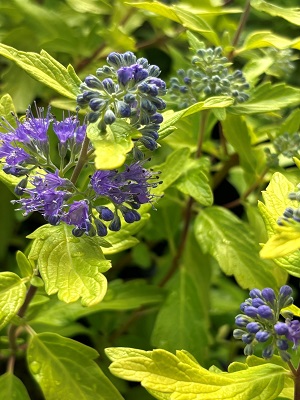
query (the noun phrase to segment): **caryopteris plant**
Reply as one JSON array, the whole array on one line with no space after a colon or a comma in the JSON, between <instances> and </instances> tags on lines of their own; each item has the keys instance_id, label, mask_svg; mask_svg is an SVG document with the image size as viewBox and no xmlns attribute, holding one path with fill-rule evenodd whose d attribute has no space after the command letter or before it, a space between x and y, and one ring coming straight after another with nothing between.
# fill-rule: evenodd
<instances>
[{"instance_id":1,"label":"caryopteris plant","mask_svg":"<svg viewBox=\"0 0 300 400\"><path fill-rule=\"evenodd\" d=\"M1 23L0 178L0 400L151 400L300 400L300 311L295 304L299 303L300 251L300 123L299 38L300 13L296 0L285 5L258 0L216 2L211 0L178 2L113 2L88 0L66 1L2 0L0 7Z\"/></svg>"}]
</instances>

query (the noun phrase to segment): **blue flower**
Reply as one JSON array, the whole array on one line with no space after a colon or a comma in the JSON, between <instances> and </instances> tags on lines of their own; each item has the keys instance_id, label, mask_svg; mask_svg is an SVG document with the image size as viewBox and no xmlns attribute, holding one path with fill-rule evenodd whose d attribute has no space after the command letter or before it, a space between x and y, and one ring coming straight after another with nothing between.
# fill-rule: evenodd
<instances>
[{"instance_id":1,"label":"blue flower","mask_svg":"<svg viewBox=\"0 0 300 400\"><path fill-rule=\"evenodd\" d=\"M64 213L61 219L63 221L69 225L74 225L76 230L83 231L83 232L88 233L91 229L91 224L89 211L89 207L88 203L84 200L80 201L74 201L70 206L67 212L64 212Z\"/></svg>"}]
</instances>

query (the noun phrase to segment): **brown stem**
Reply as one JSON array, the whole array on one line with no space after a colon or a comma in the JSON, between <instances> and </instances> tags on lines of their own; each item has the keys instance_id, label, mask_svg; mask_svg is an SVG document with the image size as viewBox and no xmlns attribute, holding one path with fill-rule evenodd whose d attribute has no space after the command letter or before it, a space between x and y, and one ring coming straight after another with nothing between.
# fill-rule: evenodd
<instances>
[{"instance_id":1,"label":"brown stem","mask_svg":"<svg viewBox=\"0 0 300 400\"><path fill-rule=\"evenodd\" d=\"M266 168L258 178L245 192L245 193L241 195L241 197L235 200L230 202L223 205L223 207L228 208L232 208L240 204L257 188L261 183L264 177L268 171L268 168Z\"/></svg>"},{"instance_id":2,"label":"brown stem","mask_svg":"<svg viewBox=\"0 0 300 400\"><path fill-rule=\"evenodd\" d=\"M162 287L167 283L177 270L179 266L181 258L185 249L189 229L192 217L192 211L194 200L192 197L189 197L185 208L184 215L184 224L180 239L178 248L176 253L172 261L171 266L167 273L165 277L160 281L159 286ZM199 133L196 153L195 154L196 159L200 158L202 154L202 147L204 139L206 125L208 118L209 114L209 110L203 110L202 117L200 121Z\"/></svg>"},{"instance_id":3,"label":"brown stem","mask_svg":"<svg viewBox=\"0 0 300 400\"><path fill-rule=\"evenodd\" d=\"M74 169L71 177L70 180L73 184L77 184L76 183L81 171L85 164L88 158L88 152L89 140L87 136L86 136L83 142L83 143L78 161L76 166Z\"/></svg>"},{"instance_id":4,"label":"brown stem","mask_svg":"<svg viewBox=\"0 0 300 400\"><path fill-rule=\"evenodd\" d=\"M291 362L292 361L288 361L287 363L293 375L294 381L294 400L300 400L300 364L299 364L297 369L295 369L295 368Z\"/></svg>"},{"instance_id":5,"label":"brown stem","mask_svg":"<svg viewBox=\"0 0 300 400\"><path fill-rule=\"evenodd\" d=\"M250 12L251 7L250 2L250 0L247 0L244 10L240 19L239 24L235 33L234 37L232 41L232 46L235 48L238 43L239 40L242 32L244 28ZM234 49L229 53L228 58L231 61L234 55Z\"/></svg>"},{"instance_id":6,"label":"brown stem","mask_svg":"<svg viewBox=\"0 0 300 400\"><path fill-rule=\"evenodd\" d=\"M11 354L8 360L7 367L7 372L13 373L15 362L16 357L16 353L18 349L16 342L18 326L13 324L9 326L8 335L10 345L11 353ZM23 318L29 305L33 298L37 290L37 287L30 285L30 286L28 290L23 304L19 310L17 314L18 317Z\"/></svg>"}]
</instances>

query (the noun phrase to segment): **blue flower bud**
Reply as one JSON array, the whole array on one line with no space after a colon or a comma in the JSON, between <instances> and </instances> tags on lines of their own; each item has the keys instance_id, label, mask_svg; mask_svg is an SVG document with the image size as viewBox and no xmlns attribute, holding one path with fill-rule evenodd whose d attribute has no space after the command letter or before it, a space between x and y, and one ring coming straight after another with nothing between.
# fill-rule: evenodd
<instances>
[{"instance_id":1,"label":"blue flower bud","mask_svg":"<svg viewBox=\"0 0 300 400\"><path fill-rule=\"evenodd\" d=\"M287 341L282 339L278 339L276 342L276 347L277 345L278 349L286 351L287 349L288 351L289 345Z\"/></svg>"},{"instance_id":2,"label":"blue flower bud","mask_svg":"<svg viewBox=\"0 0 300 400\"><path fill-rule=\"evenodd\" d=\"M115 85L112 79L110 78L105 78L102 82L104 87L109 94L115 93L116 89Z\"/></svg>"},{"instance_id":3,"label":"blue flower bud","mask_svg":"<svg viewBox=\"0 0 300 400\"><path fill-rule=\"evenodd\" d=\"M134 78L136 82L140 82L147 78L149 75L147 70L142 68L142 69L137 70L134 75Z\"/></svg>"},{"instance_id":4,"label":"blue flower bud","mask_svg":"<svg viewBox=\"0 0 300 400\"><path fill-rule=\"evenodd\" d=\"M159 67L155 65L151 65L148 69L149 73L150 76L157 77L161 74L159 73L161 72Z\"/></svg>"},{"instance_id":5,"label":"blue flower bud","mask_svg":"<svg viewBox=\"0 0 300 400\"><path fill-rule=\"evenodd\" d=\"M247 329L249 333L254 333L254 334L258 332L258 331L262 329L262 325L256 322L251 322L246 325L246 329Z\"/></svg>"},{"instance_id":6,"label":"blue flower bud","mask_svg":"<svg viewBox=\"0 0 300 400\"><path fill-rule=\"evenodd\" d=\"M118 101L117 104L117 109L118 113L122 118L126 118L130 117L131 113L131 109L129 105L122 101Z\"/></svg>"},{"instance_id":7,"label":"blue flower bud","mask_svg":"<svg viewBox=\"0 0 300 400\"><path fill-rule=\"evenodd\" d=\"M128 223L132 223L137 221L141 219L141 217L139 213L137 211L129 209L128 208L123 206L124 207L120 207L120 211L121 211L125 221Z\"/></svg>"},{"instance_id":8,"label":"blue flower bud","mask_svg":"<svg viewBox=\"0 0 300 400\"><path fill-rule=\"evenodd\" d=\"M76 227L72 229L72 234L76 237L81 237L85 232L85 230L84 230Z\"/></svg>"},{"instance_id":9,"label":"blue flower bud","mask_svg":"<svg viewBox=\"0 0 300 400\"><path fill-rule=\"evenodd\" d=\"M252 306L258 308L259 306L266 305L266 304L262 299L258 298L254 298L252 301Z\"/></svg>"},{"instance_id":10,"label":"blue flower bud","mask_svg":"<svg viewBox=\"0 0 300 400\"><path fill-rule=\"evenodd\" d=\"M259 342L266 342L270 337L271 336L269 332L265 331L258 331L255 336L256 340Z\"/></svg>"},{"instance_id":11,"label":"blue flower bud","mask_svg":"<svg viewBox=\"0 0 300 400\"><path fill-rule=\"evenodd\" d=\"M117 215L115 215L114 218L109 225L108 229L109 228L112 231L119 231L121 228L121 221L119 216Z\"/></svg>"},{"instance_id":12,"label":"blue flower bud","mask_svg":"<svg viewBox=\"0 0 300 400\"><path fill-rule=\"evenodd\" d=\"M251 344L247 344L244 349L244 354L247 356L253 355L254 351L254 346Z\"/></svg>"},{"instance_id":13,"label":"blue flower bud","mask_svg":"<svg viewBox=\"0 0 300 400\"><path fill-rule=\"evenodd\" d=\"M87 116L87 118L90 123L94 123L95 122L99 119L100 115L98 112L90 112Z\"/></svg>"},{"instance_id":14,"label":"blue flower bud","mask_svg":"<svg viewBox=\"0 0 300 400\"><path fill-rule=\"evenodd\" d=\"M27 186L28 181L28 177L25 177L27 178L23 178L15 187L14 192L17 196L22 196L24 194L24 190Z\"/></svg>"},{"instance_id":15,"label":"blue flower bud","mask_svg":"<svg viewBox=\"0 0 300 400\"><path fill-rule=\"evenodd\" d=\"M271 344L264 348L263 352L262 353L262 357L266 359L268 359L272 357L274 353L275 347L275 346Z\"/></svg>"},{"instance_id":16,"label":"blue flower bud","mask_svg":"<svg viewBox=\"0 0 300 400\"><path fill-rule=\"evenodd\" d=\"M247 333L243 334L241 338L243 342L247 344L251 344L252 343L254 339L254 335L250 333Z\"/></svg>"},{"instance_id":17,"label":"blue flower bud","mask_svg":"<svg viewBox=\"0 0 300 400\"><path fill-rule=\"evenodd\" d=\"M126 65L130 65L136 63L136 57L133 52L128 51L123 54L123 59Z\"/></svg>"},{"instance_id":18,"label":"blue flower bud","mask_svg":"<svg viewBox=\"0 0 300 400\"><path fill-rule=\"evenodd\" d=\"M135 102L136 101L136 97L132 94L131 93L127 93L124 97L124 102L128 103L126 104L131 104Z\"/></svg>"},{"instance_id":19,"label":"blue flower bud","mask_svg":"<svg viewBox=\"0 0 300 400\"><path fill-rule=\"evenodd\" d=\"M97 206L95 207L98 213L99 213L99 217L105 221L109 221L113 220L114 216L114 213L108 208L104 206Z\"/></svg>"},{"instance_id":20,"label":"blue flower bud","mask_svg":"<svg viewBox=\"0 0 300 400\"><path fill-rule=\"evenodd\" d=\"M89 103L89 107L94 111L99 111L103 109L104 109L107 104L107 102L105 100L97 98L93 98L95 99L91 99Z\"/></svg>"},{"instance_id":21,"label":"blue flower bud","mask_svg":"<svg viewBox=\"0 0 300 400\"><path fill-rule=\"evenodd\" d=\"M26 175L29 173L29 170L26 168L16 165L11 166L7 165L6 164L3 168L3 172L7 173L5 174L10 174L15 176L18 177Z\"/></svg>"},{"instance_id":22,"label":"blue flower bud","mask_svg":"<svg viewBox=\"0 0 300 400\"><path fill-rule=\"evenodd\" d=\"M117 71L118 79L119 83L124 86L133 78L133 72L134 72L132 68L130 67L122 67Z\"/></svg>"},{"instance_id":23,"label":"blue flower bud","mask_svg":"<svg viewBox=\"0 0 300 400\"><path fill-rule=\"evenodd\" d=\"M138 140L148 149L152 151L154 151L158 146L155 140L150 138L143 137Z\"/></svg>"},{"instance_id":24,"label":"blue flower bud","mask_svg":"<svg viewBox=\"0 0 300 400\"><path fill-rule=\"evenodd\" d=\"M249 293L250 297L253 299L259 297L257 298L261 298L262 297L261 292L259 289L252 289Z\"/></svg>"},{"instance_id":25,"label":"blue flower bud","mask_svg":"<svg viewBox=\"0 0 300 400\"><path fill-rule=\"evenodd\" d=\"M85 82L86 85L91 88L100 89L100 90L103 89L103 85L101 81L96 77L92 75L90 75L86 77L84 82Z\"/></svg>"},{"instance_id":26,"label":"blue flower bud","mask_svg":"<svg viewBox=\"0 0 300 400\"><path fill-rule=\"evenodd\" d=\"M276 297L274 290L270 288L264 288L261 292L264 299L272 304L274 304Z\"/></svg>"},{"instance_id":27,"label":"blue flower bud","mask_svg":"<svg viewBox=\"0 0 300 400\"><path fill-rule=\"evenodd\" d=\"M290 286L286 285L285 285L281 287L279 292L281 296L288 297L292 295L292 288Z\"/></svg>"},{"instance_id":28,"label":"blue flower bud","mask_svg":"<svg viewBox=\"0 0 300 400\"><path fill-rule=\"evenodd\" d=\"M274 328L275 332L279 335L285 335L289 332L288 325L287 327L286 323L281 322L277 322L274 326Z\"/></svg>"},{"instance_id":29,"label":"blue flower bud","mask_svg":"<svg viewBox=\"0 0 300 400\"><path fill-rule=\"evenodd\" d=\"M107 63L113 66L118 68L122 66L123 64L123 58L121 54L115 52L111 52L107 57Z\"/></svg>"},{"instance_id":30,"label":"blue flower bud","mask_svg":"<svg viewBox=\"0 0 300 400\"><path fill-rule=\"evenodd\" d=\"M60 217L56 215L52 215L52 216L47 217L47 221L50 222L48 223L54 226L60 225L59 224L61 219Z\"/></svg>"},{"instance_id":31,"label":"blue flower bud","mask_svg":"<svg viewBox=\"0 0 300 400\"><path fill-rule=\"evenodd\" d=\"M233 332L233 337L236 339L241 339L244 334L245 334L247 333L243 330L239 329L235 329Z\"/></svg>"},{"instance_id":32,"label":"blue flower bud","mask_svg":"<svg viewBox=\"0 0 300 400\"><path fill-rule=\"evenodd\" d=\"M257 318L257 315L258 309L252 306L247 306L244 308L244 312L247 316L255 318L256 316Z\"/></svg>"},{"instance_id":33,"label":"blue flower bud","mask_svg":"<svg viewBox=\"0 0 300 400\"><path fill-rule=\"evenodd\" d=\"M163 116L161 115L162 114L156 113L155 114L151 116L151 122L156 123L154 124L159 124L163 122Z\"/></svg>"},{"instance_id":34,"label":"blue flower bud","mask_svg":"<svg viewBox=\"0 0 300 400\"><path fill-rule=\"evenodd\" d=\"M107 235L107 228L103 222L98 219L96 219L94 220L98 236L102 237Z\"/></svg>"},{"instance_id":35,"label":"blue flower bud","mask_svg":"<svg viewBox=\"0 0 300 400\"><path fill-rule=\"evenodd\" d=\"M95 91L84 91L82 95L83 99L86 103L90 101L90 100L95 98L99 98L99 92Z\"/></svg>"},{"instance_id":36,"label":"blue flower bud","mask_svg":"<svg viewBox=\"0 0 300 400\"><path fill-rule=\"evenodd\" d=\"M252 303L251 299L247 299L245 302L241 303L240 308L241 311L244 312L246 306L247 307L252 305Z\"/></svg>"},{"instance_id":37,"label":"blue flower bud","mask_svg":"<svg viewBox=\"0 0 300 400\"><path fill-rule=\"evenodd\" d=\"M257 312L260 317L265 319L269 319L269 320L273 318L274 317L274 313L269 306L265 305L264 305L257 307Z\"/></svg>"},{"instance_id":38,"label":"blue flower bud","mask_svg":"<svg viewBox=\"0 0 300 400\"><path fill-rule=\"evenodd\" d=\"M110 125L114 123L116 119L116 117L112 110L108 109L105 113L103 119L105 124Z\"/></svg>"}]
</instances>

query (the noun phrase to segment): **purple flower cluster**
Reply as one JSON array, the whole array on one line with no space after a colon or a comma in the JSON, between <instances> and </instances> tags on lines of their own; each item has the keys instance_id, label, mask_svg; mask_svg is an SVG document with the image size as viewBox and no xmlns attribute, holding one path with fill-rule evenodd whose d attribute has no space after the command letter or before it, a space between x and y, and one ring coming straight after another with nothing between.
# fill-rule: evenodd
<instances>
[{"instance_id":1,"label":"purple flower cluster","mask_svg":"<svg viewBox=\"0 0 300 400\"><path fill-rule=\"evenodd\" d=\"M86 124L81 125L77 117L69 117L60 122L56 122L48 109L45 116L43 108L36 107L37 118L34 116L30 107L27 111L25 121L21 123L16 117L16 128L13 127L4 119L1 125L7 132L0 134L0 159L4 158L4 162L3 171L14 176L24 176L37 167L48 168L55 169L50 159L49 143L49 139L48 135L51 124L59 142L59 151L62 159L65 157L68 149L75 156L79 151L86 132Z\"/></svg>"},{"instance_id":2,"label":"purple flower cluster","mask_svg":"<svg viewBox=\"0 0 300 400\"><path fill-rule=\"evenodd\" d=\"M120 212L127 223L132 223L140 220L141 216L136 210L143 204L151 202L154 196L150 194L149 189L157 186L159 181L151 182L152 179L158 179L154 173L143 168L142 162L138 161L126 167L124 171L113 170L115 171L97 170L91 177L88 189L83 195L84 199L78 200L79 193L70 180L59 176L58 170L54 173L47 173L43 175L35 175L30 181L31 189L19 183L19 194L26 196L14 201L26 215L35 211L40 212L50 224L57 225L61 222L74 226L73 235L78 236L85 234L92 236L96 235L103 236L107 235L107 227L103 221L109 221L108 229L115 231L120 230L121 226ZM114 211L105 205L98 205L99 202L112 203Z\"/></svg>"},{"instance_id":3,"label":"purple flower cluster","mask_svg":"<svg viewBox=\"0 0 300 400\"><path fill-rule=\"evenodd\" d=\"M147 149L152 150L157 148L158 131L163 118L160 112L166 108L166 103L158 96L163 96L166 92L166 86L164 81L158 78L160 74L160 69L154 65L149 65L147 59L143 58L137 59L135 55L131 52L127 52L123 54L113 52L107 56L107 62L108 64L96 70L96 76L92 75L87 76L81 87L82 94L77 97L77 102L80 107L84 107L88 105L91 111L88 115L89 122L97 122L100 130L105 131L107 125L113 124L117 118L127 120L132 127L140 132L143 136L137 140L144 145ZM142 155L136 146L134 148L134 155L139 158Z\"/></svg>"},{"instance_id":4,"label":"purple flower cluster","mask_svg":"<svg viewBox=\"0 0 300 400\"><path fill-rule=\"evenodd\" d=\"M149 190L159 184L157 174L142 167L145 161L140 161L124 166L123 170L98 170L91 177L88 186L79 190L71 180L64 177L65 173L76 166L81 148L86 132L86 124L80 125L78 118L69 115L61 121L55 120L48 109L45 116L43 109L37 107L37 118L29 108L24 123L16 119L16 129L5 121L2 125L7 132L0 135L0 157L4 163L3 170L8 174L23 177L14 190L21 199L13 201L25 215L35 212L41 213L47 222L53 225L57 225L62 222L74 226L73 233L77 237L83 234L105 236L108 230L117 231L121 228L121 215L127 223L139 221L141 217L137 211L141 204L151 203L154 197ZM58 140L58 150L60 157L60 168L51 161L48 134L51 126Z\"/></svg>"},{"instance_id":5,"label":"purple flower cluster","mask_svg":"<svg viewBox=\"0 0 300 400\"><path fill-rule=\"evenodd\" d=\"M235 322L239 329L234 330L233 335L236 339L240 339L246 344L244 351L245 355L249 355L253 354L255 345L259 342L263 344L262 356L266 359L272 357L276 349L283 360L288 361L291 357L288 351L290 347L290 343L293 343L293 350L297 349L300 339L300 322L297 320L292 320L293 314L281 310L289 306L293 303L292 290L287 284L280 288L278 295L275 294L274 290L270 288L266 288L262 290L254 289L250 291L250 297L243 302L240 307L242 314L237 315ZM280 322L279 318L281 312L286 318L285 322Z\"/></svg>"}]
</instances>

